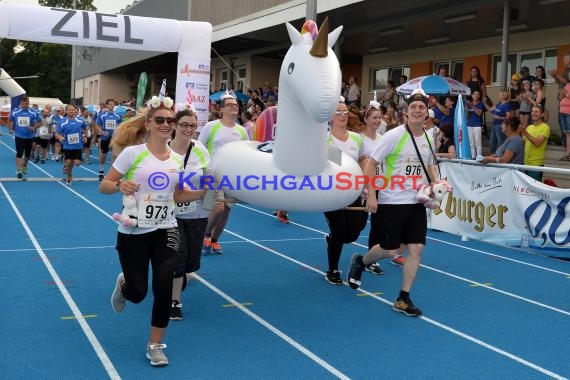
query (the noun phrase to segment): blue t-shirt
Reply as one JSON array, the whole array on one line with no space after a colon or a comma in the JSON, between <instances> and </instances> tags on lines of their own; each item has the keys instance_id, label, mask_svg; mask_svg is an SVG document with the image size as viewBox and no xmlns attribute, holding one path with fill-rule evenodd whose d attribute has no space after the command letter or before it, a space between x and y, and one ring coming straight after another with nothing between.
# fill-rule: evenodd
<instances>
[{"instance_id":1,"label":"blue t-shirt","mask_svg":"<svg viewBox=\"0 0 570 380\"><path fill-rule=\"evenodd\" d=\"M481 127L483 123L482 116L482 114L478 115L467 107L468 111L468 126L471 127ZM472 103L469 105L473 108L483 111L485 110L485 108L482 102L478 102L477 104Z\"/></svg>"},{"instance_id":2,"label":"blue t-shirt","mask_svg":"<svg viewBox=\"0 0 570 380\"><path fill-rule=\"evenodd\" d=\"M83 140L84 134L85 124L82 119L76 118L72 119L66 118L61 120L57 127L57 133L65 138L62 144L62 148L68 150L83 149Z\"/></svg>"},{"instance_id":3,"label":"blue t-shirt","mask_svg":"<svg viewBox=\"0 0 570 380\"><path fill-rule=\"evenodd\" d=\"M502 117L506 117L506 113L511 111L512 109L511 105L508 101L504 103L500 103L496 104L495 108L491 113L498 116ZM500 119L494 118L492 124L495 126L501 126L504 120Z\"/></svg>"},{"instance_id":4,"label":"blue t-shirt","mask_svg":"<svg viewBox=\"0 0 570 380\"><path fill-rule=\"evenodd\" d=\"M511 164L515 164L524 165L524 144L522 138L519 136L515 136L505 140L503 144L497 149L496 154L497 157L502 157L507 149L515 154L508 163ZM501 163L506 163L505 161Z\"/></svg>"},{"instance_id":5,"label":"blue t-shirt","mask_svg":"<svg viewBox=\"0 0 570 380\"><path fill-rule=\"evenodd\" d=\"M455 111L455 107L451 107L453 108L449 109L449 115L446 115L441 112L441 117L439 118L440 122L440 126L444 123L448 123L452 125L453 127L454 123Z\"/></svg>"},{"instance_id":6,"label":"blue t-shirt","mask_svg":"<svg viewBox=\"0 0 570 380\"><path fill-rule=\"evenodd\" d=\"M18 108L11 113L10 118L12 122L12 127L14 130L15 136L19 138L31 139L35 137L35 131L33 128L39 121L41 124L41 119L40 115L36 112L29 109L22 109Z\"/></svg>"},{"instance_id":7,"label":"blue t-shirt","mask_svg":"<svg viewBox=\"0 0 570 380\"><path fill-rule=\"evenodd\" d=\"M114 132L121 122L121 116L114 112L107 111L100 114L97 118L96 124L101 127L102 130L108 133L108 136L102 135L100 137L103 142L104 141L111 139Z\"/></svg>"}]
</instances>

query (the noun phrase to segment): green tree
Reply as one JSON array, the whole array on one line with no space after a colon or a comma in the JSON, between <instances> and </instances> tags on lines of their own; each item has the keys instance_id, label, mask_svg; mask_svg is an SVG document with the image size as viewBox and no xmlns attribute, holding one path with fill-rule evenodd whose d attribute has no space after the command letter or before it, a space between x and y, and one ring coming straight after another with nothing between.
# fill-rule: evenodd
<instances>
[{"instance_id":1,"label":"green tree","mask_svg":"<svg viewBox=\"0 0 570 380\"><path fill-rule=\"evenodd\" d=\"M97 9L93 4L93 0L38 0L39 4L43 6L62 8L71 9L78 9L90 11L96 11ZM76 7L73 6L76 5Z\"/></svg>"}]
</instances>

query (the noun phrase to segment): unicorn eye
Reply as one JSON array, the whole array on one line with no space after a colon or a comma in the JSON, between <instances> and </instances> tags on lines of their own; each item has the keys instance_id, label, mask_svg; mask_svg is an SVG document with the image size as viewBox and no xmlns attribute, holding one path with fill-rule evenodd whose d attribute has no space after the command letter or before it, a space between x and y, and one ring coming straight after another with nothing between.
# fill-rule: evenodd
<instances>
[{"instance_id":1,"label":"unicorn eye","mask_svg":"<svg viewBox=\"0 0 570 380\"><path fill-rule=\"evenodd\" d=\"M294 72L295 64L292 62L291 62L288 67L288 74L292 74L293 70Z\"/></svg>"}]
</instances>

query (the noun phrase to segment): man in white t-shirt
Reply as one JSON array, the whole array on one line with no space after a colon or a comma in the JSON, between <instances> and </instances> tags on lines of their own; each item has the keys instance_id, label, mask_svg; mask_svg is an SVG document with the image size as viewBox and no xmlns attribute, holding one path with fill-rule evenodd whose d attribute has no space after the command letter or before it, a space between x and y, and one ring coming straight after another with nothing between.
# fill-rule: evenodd
<instances>
[{"instance_id":1,"label":"man in white t-shirt","mask_svg":"<svg viewBox=\"0 0 570 380\"><path fill-rule=\"evenodd\" d=\"M221 106L222 118L207 123L203 128L199 135L198 140L208 149L212 163L216 158L216 153L226 144L233 141L249 140L246 130L236 122L239 111L239 107L236 98L227 93L221 98L222 103ZM223 196L223 189L217 192L216 203L210 213L208 219L208 223L202 253L203 255L214 254L221 254L222 250L218 240L224 229L230 214L231 208L233 204L228 202Z\"/></svg>"},{"instance_id":2,"label":"man in white t-shirt","mask_svg":"<svg viewBox=\"0 0 570 380\"><path fill-rule=\"evenodd\" d=\"M380 242L369 250L364 256L355 254L352 258L347 280L351 288L356 289L360 286L362 273L366 265L381 259L394 257L402 244L407 245L409 253L404 265L401 291L392 309L410 316L420 316L423 312L414 306L409 296L412 285L419 266L426 239L427 227L427 219L424 205L416 200L417 188L420 181L416 181L418 174L425 183L438 179L430 146L431 142L424 131L424 124L428 116L428 99L423 92L419 92L408 98L407 123L388 131L372 153L364 169L364 174L371 179L375 174L377 164L383 163L387 186L379 191L378 198L369 197L367 203L368 212L380 214L376 232ZM373 184L368 183L368 194L375 194Z\"/></svg>"}]
</instances>

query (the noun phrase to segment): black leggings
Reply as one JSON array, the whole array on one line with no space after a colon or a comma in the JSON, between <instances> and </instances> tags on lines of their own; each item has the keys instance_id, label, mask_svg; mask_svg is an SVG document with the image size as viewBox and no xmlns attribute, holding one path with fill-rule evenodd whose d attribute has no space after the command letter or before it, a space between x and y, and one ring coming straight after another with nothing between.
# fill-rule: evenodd
<instances>
[{"instance_id":1,"label":"black leggings","mask_svg":"<svg viewBox=\"0 0 570 380\"><path fill-rule=\"evenodd\" d=\"M342 250L344 244L348 244L357 240L361 231L365 228L368 217L367 211L357 211L341 209L324 213L330 230L327 248L329 271L338 270L338 266ZM359 197L351 206L362 206Z\"/></svg>"},{"instance_id":2,"label":"black leggings","mask_svg":"<svg viewBox=\"0 0 570 380\"><path fill-rule=\"evenodd\" d=\"M172 288L172 275L175 267L179 243L179 236L178 227L167 229L159 229L145 234L124 234L119 232L117 238L117 249L125 280L122 292L126 299L134 303L141 303L148 292L149 261L152 266L152 289L154 297L152 312L151 325L158 328L166 328L169 322L170 315Z\"/></svg>"},{"instance_id":3,"label":"black leggings","mask_svg":"<svg viewBox=\"0 0 570 380\"><path fill-rule=\"evenodd\" d=\"M174 271L174 278L179 278L185 275L185 273L191 273L197 271L200 267L202 244L208 220L207 218L187 219L177 218L180 237L180 242L175 270Z\"/></svg>"}]
</instances>

